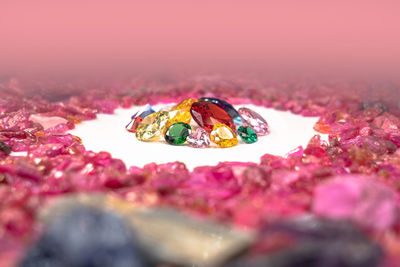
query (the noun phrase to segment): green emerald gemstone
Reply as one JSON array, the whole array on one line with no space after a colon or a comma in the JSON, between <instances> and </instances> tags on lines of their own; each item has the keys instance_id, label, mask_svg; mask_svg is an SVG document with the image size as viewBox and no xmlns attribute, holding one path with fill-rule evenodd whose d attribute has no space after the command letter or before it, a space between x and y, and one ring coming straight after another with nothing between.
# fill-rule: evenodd
<instances>
[{"instance_id":1,"label":"green emerald gemstone","mask_svg":"<svg viewBox=\"0 0 400 267\"><path fill-rule=\"evenodd\" d=\"M184 143L189 135L191 134L191 127L188 123L179 122L171 125L167 130L165 134L165 139L167 143L174 145L180 145Z\"/></svg>"},{"instance_id":2,"label":"green emerald gemstone","mask_svg":"<svg viewBox=\"0 0 400 267\"><path fill-rule=\"evenodd\" d=\"M251 143L255 143L258 139L257 135L253 128L246 126L239 126L237 130L239 135L243 141L244 142L249 144Z\"/></svg>"}]
</instances>

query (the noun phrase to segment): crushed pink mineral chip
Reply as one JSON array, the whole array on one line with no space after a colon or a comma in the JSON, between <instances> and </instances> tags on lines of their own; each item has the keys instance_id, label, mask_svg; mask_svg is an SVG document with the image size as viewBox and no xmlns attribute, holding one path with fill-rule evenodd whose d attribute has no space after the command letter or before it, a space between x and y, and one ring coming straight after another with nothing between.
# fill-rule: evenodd
<instances>
[{"instance_id":1,"label":"crushed pink mineral chip","mask_svg":"<svg viewBox=\"0 0 400 267\"><path fill-rule=\"evenodd\" d=\"M31 116L30 114L29 120L41 124L45 130L52 128L60 124L66 124L68 121L65 119L61 117L55 116L50 117L41 115L42 114L32 114Z\"/></svg>"},{"instance_id":2,"label":"crushed pink mineral chip","mask_svg":"<svg viewBox=\"0 0 400 267\"><path fill-rule=\"evenodd\" d=\"M397 217L398 209L398 197L396 192L390 188L373 180L372 177L357 175L344 175L332 179L318 186L315 191L313 207L313 212L317 214L335 219L350 219L363 226L376 230L386 230L394 224Z\"/></svg>"},{"instance_id":3,"label":"crushed pink mineral chip","mask_svg":"<svg viewBox=\"0 0 400 267\"><path fill-rule=\"evenodd\" d=\"M0 130L1 128L8 129L24 129L28 127L29 123L28 116L29 118L29 111L28 111L24 109L8 114L4 115L0 115Z\"/></svg>"}]
</instances>

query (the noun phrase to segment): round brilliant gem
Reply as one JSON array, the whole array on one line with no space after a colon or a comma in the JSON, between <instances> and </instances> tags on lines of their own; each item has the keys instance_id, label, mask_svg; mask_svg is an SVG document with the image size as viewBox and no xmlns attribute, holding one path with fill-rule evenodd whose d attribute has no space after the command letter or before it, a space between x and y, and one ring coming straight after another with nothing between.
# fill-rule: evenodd
<instances>
[{"instance_id":1,"label":"round brilliant gem","mask_svg":"<svg viewBox=\"0 0 400 267\"><path fill-rule=\"evenodd\" d=\"M165 138L166 142L172 145L180 145L184 143L189 135L191 134L191 128L189 124L181 122L179 122L170 126L167 130L165 134Z\"/></svg>"}]
</instances>

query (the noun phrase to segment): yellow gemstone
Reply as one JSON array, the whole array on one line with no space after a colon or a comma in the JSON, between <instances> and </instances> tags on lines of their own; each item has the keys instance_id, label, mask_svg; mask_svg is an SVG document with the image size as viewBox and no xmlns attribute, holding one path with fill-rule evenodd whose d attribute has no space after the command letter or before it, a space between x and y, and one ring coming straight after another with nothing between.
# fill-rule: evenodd
<instances>
[{"instance_id":1,"label":"yellow gemstone","mask_svg":"<svg viewBox=\"0 0 400 267\"><path fill-rule=\"evenodd\" d=\"M169 113L165 111L159 111L161 112L156 112L151 114L143 119L143 120L138 126L136 130L136 138L141 141L157 141L161 135L163 135L169 119Z\"/></svg>"},{"instance_id":2,"label":"yellow gemstone","mask_svg":"<svg viewBox=\"0 0 400 267\"><path fill-rule=\"evenodd\" d=\"M210 135L211 140L220 147L224 148L236 146L238 144L238 140L235 133L234 132L231 128L225 125L225 124L218 123L214 125L213 130Z\"/></svg>"},{"instance_id":3,"label":"yellow gemstone","mask_svg":"<svg viewBox=\"0 0 400 267\"><path fill-rule=\"evenodd\" d=\"M184 100L179 103L172 108L170 112L170 121L167 123L170 125L180 122L187 123L189 124L191 120L191 115L190 111L192 104L198 101L198 100L190 98L185 100Z\"/></svg>"},{"instance_id":4,"label":"yellow gemstone","mask_svg":"<svg viewBox=\"0 0 400 267\"><path fill-rule=\"evenodd\" d=\"M199 100L195 99L189 98L187 99L186 99L175 105L172 109L173 110L178 110L185 109L190 110L191 107L193 103L197 102Z\"/></svg>"}]
</instances>

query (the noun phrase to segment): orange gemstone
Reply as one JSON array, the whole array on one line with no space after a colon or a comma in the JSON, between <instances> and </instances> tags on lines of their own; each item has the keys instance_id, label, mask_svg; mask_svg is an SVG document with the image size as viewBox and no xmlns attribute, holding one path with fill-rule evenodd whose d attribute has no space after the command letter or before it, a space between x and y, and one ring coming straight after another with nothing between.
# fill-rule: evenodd
<instances>
[{"instance_id":1,"label":"orange gemstone","mask_svg":"<svg viewBox=\"0 0 400 267\"><path fill-rule=\"evenodd\" d=\"M236 146L238 144L238 140L233 130L224 124L220 123L216 123L218 124L215 124L212 131L210 135L211 140L220 147L224 148Z\"/></svg>"},{"instance_id":2,"label":"orange gemstone","mask_svg":"<svg viewBox=\"0 0 400 267\"><path fill-rule=\"evenodd\" d=\"M327 124L322 121L319 121L315 123L313 128L315 128L313 129L320 133L326 134L331 132L331 128L330 125Z\"/></svg>"},{"instance_id":3,"label":"orange gemstone","mask_svg":"<svg viewBox=\"0 0 400 267\"><path fill-rule=\"evenodd\" d=\"M72 115L68 115L67 118L67 120L74 123L74 124L78 124L82 122L82 119L78 117Z\"/></svg>"},{"instance_id":4,"label":"orange gemstone","mask_svg":"<svg viewBox=\"0 0 400 267\"><path fill-rule=\"evenodd\" d=\"M44 136L46 135L44 131L39 131L35 133L35 136L38 138L46 137Z\"/></svg>"}]
</instances>

